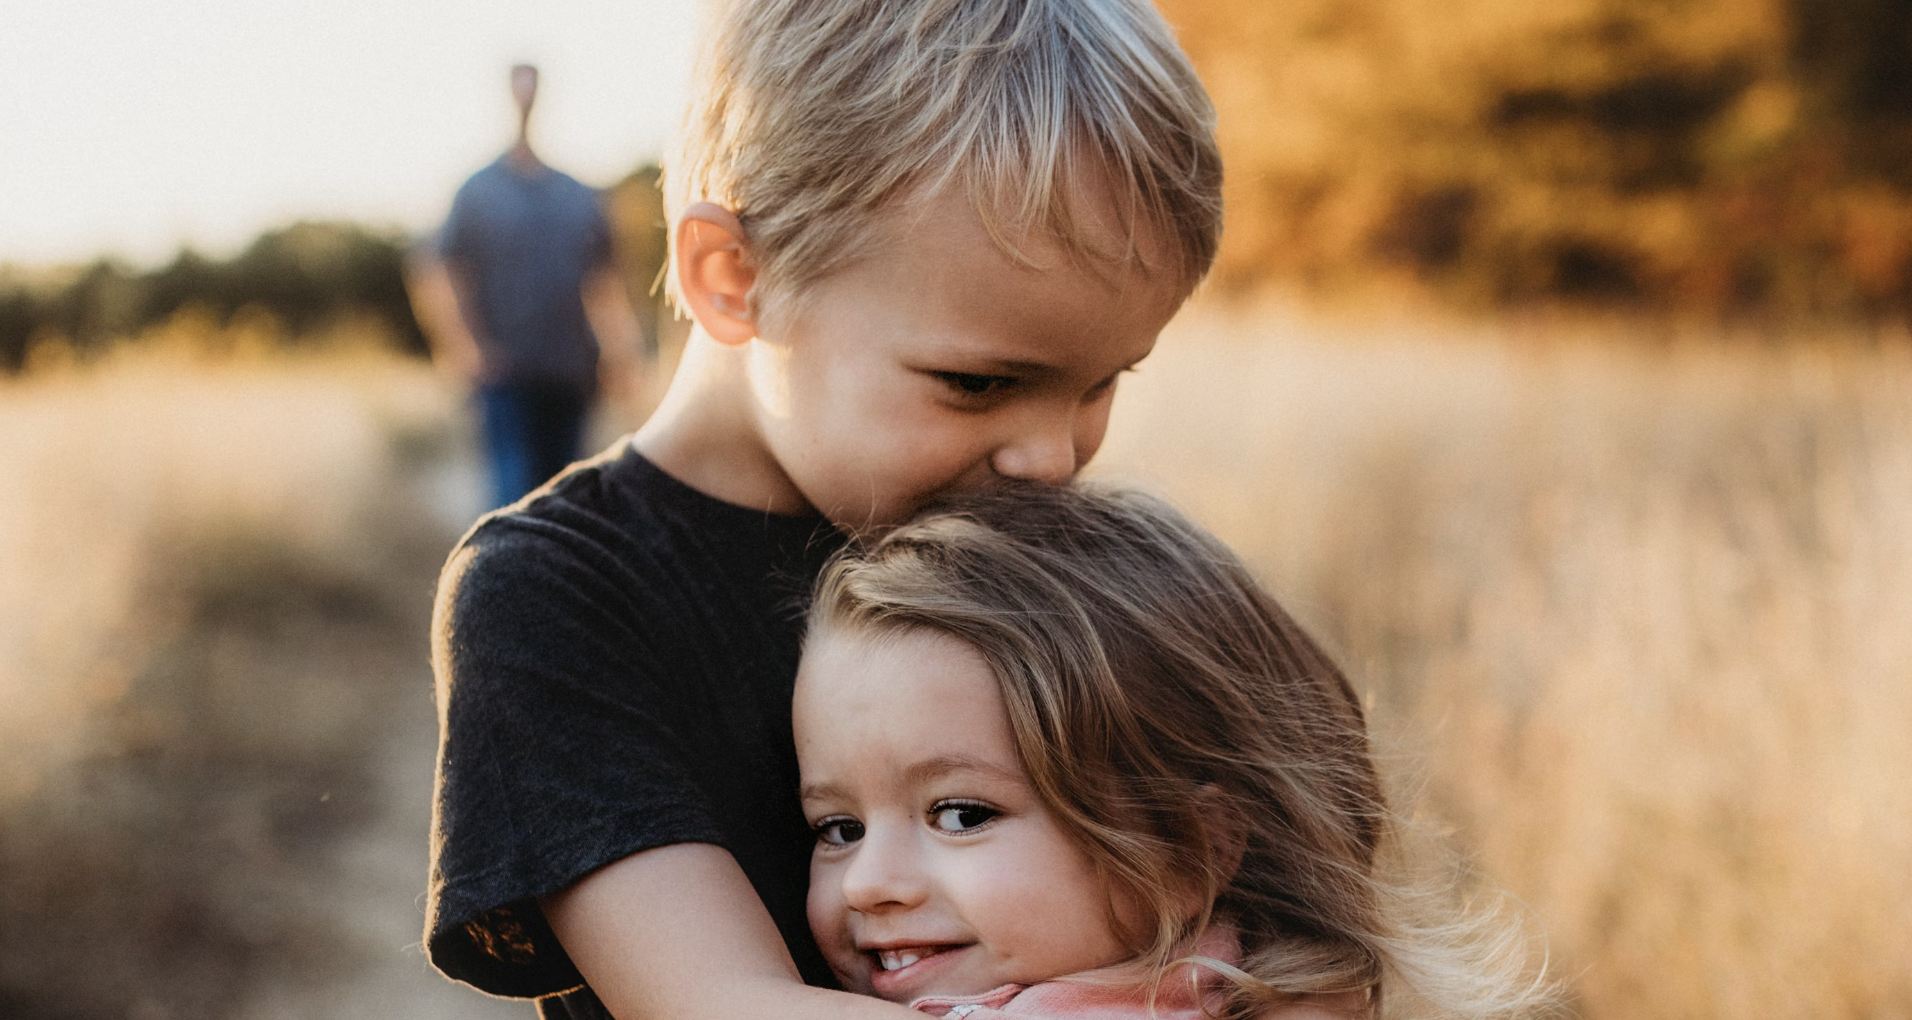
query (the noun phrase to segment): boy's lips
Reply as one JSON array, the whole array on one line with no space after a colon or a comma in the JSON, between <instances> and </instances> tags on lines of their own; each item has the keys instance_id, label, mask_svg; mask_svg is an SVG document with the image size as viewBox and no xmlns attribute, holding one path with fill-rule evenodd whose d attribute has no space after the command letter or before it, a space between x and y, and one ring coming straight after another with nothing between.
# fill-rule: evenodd
<instances>
[{"instance_id":1,"label":"boy's lips","mask_svg":"<svg viewBox=\"0 0 1912 1020\"><path fill-rule=\"evenodd\" d=\"M919 986L953 963L960 950L968 948L970 944L948 943L910 944L895 943L886 945L864 947L861 952L873 963L870 978L874 992L885 997L903 993L912 986Z\"/></svg>"}]
</instances>

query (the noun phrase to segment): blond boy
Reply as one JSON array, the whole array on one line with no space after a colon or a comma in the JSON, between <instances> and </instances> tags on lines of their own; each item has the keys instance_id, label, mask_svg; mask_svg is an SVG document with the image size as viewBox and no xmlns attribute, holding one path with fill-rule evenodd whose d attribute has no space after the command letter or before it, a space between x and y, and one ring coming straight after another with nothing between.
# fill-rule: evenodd
<instances>
[{"instance_id":1,"label":"blond boy","mask_svg":"<svg viewBox=\"0 0 1912 1020\"><path fill-rule=\"evenodd\" d=\"M1219 167L1207 97L1148 0L733 0L716 15L680 151L667 168L673 218L672 285L697 325L662 407L641 430L514 509L481 522L453 554L442 581L434 638L442 727L427 947L441 971L494 993L539 998L543 1016L699 1019L909 1018L898 1006L834 991L805 925L803 901L810 842L798 802L788 714L800 632L792 607L844 536L897 524L934 495L1014 479L1066 482L1099 447L1120 373L1138 363L1212 261L1219 231Z\"/></svg>"}]
</instances>

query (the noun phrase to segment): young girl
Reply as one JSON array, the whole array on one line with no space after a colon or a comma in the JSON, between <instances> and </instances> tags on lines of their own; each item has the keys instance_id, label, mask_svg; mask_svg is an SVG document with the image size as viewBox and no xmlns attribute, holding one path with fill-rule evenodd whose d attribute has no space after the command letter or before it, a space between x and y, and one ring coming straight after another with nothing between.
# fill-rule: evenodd
<instances>
[{"instance_id":1,"label":"young girl","mask_svg":"<svg viewBox=\"0 0 1912 1020\"><path fill-rule=\"evenodd\" d=\"M1369 753L1362 710L1346 678L1225 548L1160 501L1136 494L1035 486L963 498L833 562L819 580L793 706L805 812L817 835L807 913L816 938L843 987L950 1017L1142 1018L1379 1016L1385 1015L1516 1016L1548 1007L1518 934L1494 918L1426 918L1436 894L1416 894L1387 875L1404 863Z\"/></svg>"}]
</instances>

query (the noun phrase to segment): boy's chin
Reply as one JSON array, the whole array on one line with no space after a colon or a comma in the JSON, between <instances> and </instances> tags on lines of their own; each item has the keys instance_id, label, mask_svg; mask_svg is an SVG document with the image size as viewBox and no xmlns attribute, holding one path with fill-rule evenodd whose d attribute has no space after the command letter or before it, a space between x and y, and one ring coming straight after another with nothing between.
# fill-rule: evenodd
<instances>
[{"instance_id":1,"label":"boy's chin","mask_svg":"<svg viewBox=\"0 0 1912 1020\"><path fill-rule=\"evenodd\" d=\"M860 515L848 514L826 513L825 518L840 532L861 541L875 541L909 521L913 514L903 514L899 516L892 514L877 515L866 513Z\"/></svg>"}]
</instances>

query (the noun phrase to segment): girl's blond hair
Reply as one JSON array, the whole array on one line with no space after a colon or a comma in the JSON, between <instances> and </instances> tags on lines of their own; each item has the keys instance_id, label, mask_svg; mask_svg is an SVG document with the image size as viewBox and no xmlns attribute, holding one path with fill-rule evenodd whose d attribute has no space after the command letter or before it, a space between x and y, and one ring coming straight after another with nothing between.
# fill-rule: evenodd
<instances>
[{"instance_id":1,"label":"girl's blond hair","mask_svg":"<svg viewBox=\"0 0 1912 1020\"><path fill-rule=\"evenodd\" d=\"M1141 905L1148 929L1124 933L1158 977L1216 917L1238 929L1244 956L1237 967L1206 960L1234 982L1222 1015L1243 1018L1300 994L1363 991L1369 1015L1416 1013L1440 1016L1515 1016L1549 1007L1551 995L1531 972L1525 937L1495 915L1467 915L1399 873L1398 825L1388 810L1370 753L1362 708L1344 674L1223 546L1162 501L1135 492L1019 485L942 504L868 547L847 549L822 573L812 610L811 630L935 629L974 645L997 675L1022 763L1040 797L1096 861L1121 899Z\"/></svg>"},{"instance_id":2,"label":"girl's blond hair","mask_svg":"<svg viewBox=\"0 0 1912 1020\"><path fill-rule=\"evenodd\" d=\"M710 200L735 211L745 228L761 282L753 296L791 296L859 255L884 212L908 196L937 194L954 184L970 197L991 234L1009 254L1028 262L1018 242L1033 235L1056 241L1073 257L1093 253L1079 193L1104 181L1130 246L1121 259L1134 258L1137 227L1150 228L1175 264L1164 267L1188 292L1214 260L1221 223L1221 168L1211 103L1169 29L1148 0L723 0L717 8L692 85L692 97L676 150L666 161L665 186L673 217L691 201Z\"/></svg>"}]
</instances>

